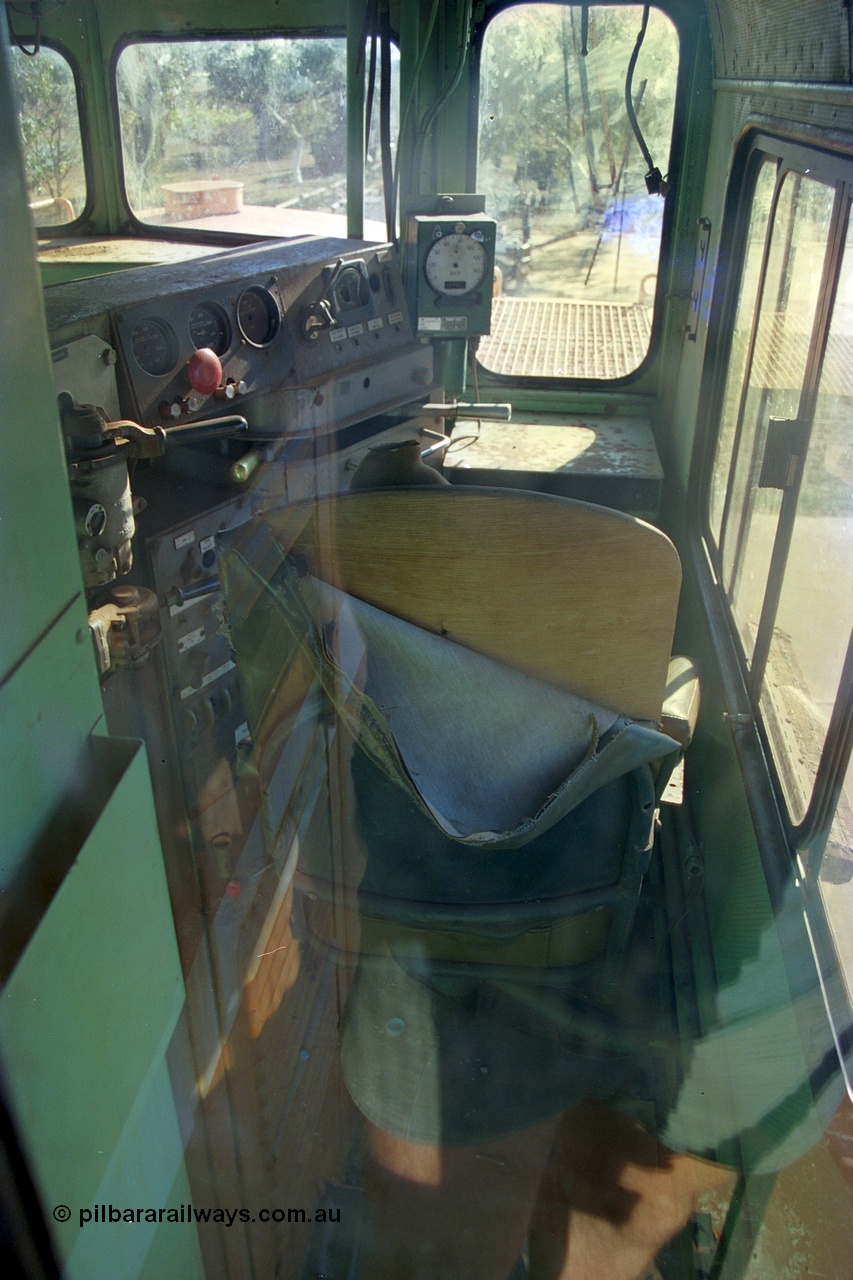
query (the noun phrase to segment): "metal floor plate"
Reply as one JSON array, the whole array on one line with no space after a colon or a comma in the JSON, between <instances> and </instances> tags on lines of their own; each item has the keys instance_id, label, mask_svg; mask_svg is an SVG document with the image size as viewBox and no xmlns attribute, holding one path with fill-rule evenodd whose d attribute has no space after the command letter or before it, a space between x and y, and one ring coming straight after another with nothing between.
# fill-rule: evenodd
<instances>
[{"instance_id":1,"label":"metal floor plate","mask_svg":"<svg viewBox=\"0 0 853 1280\"><path fill-rule=\"evenodd\" d=\"M647 355L650 340L652 309L642 304L537 300L497 297L493 304L491 335L481 339L477 357L485 368L499 375L517 377L563 377L579 379L616 379L632 373Z\"/></svg>"}]
</instances>

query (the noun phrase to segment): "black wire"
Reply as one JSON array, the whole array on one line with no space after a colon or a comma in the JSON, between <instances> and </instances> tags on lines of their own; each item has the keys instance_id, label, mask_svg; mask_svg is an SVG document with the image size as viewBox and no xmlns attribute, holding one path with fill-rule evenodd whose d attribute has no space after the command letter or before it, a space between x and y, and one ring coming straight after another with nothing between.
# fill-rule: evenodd
<instances>
[{"instance_id":1,"label":"black wire","mask_svg":"<svg viewBox=\"0 0 853 1280\"><path fill-rule=\"evenodd\" d=\"M625 88L625 104L630 124L641 151L648 170L645 179L649 193L665 195L668 187L655 165L639 125L632 100L632 85L634 72L641 48L645 38L649 17L650 7L647 3L644 7L641 25L628 66Z\"/></svg>"},{"instance_id":2,"label":"black wire","mask_svg":"<svg viewBox=\"0 0 853 1280\"><path fill-rule=\"evenodd\" d=\"M34 0L24 6L20 4L14 4L7 0L7 9L15 12L23 16L31 17L35 20L49 16L58 9L67 5L71 0L56 0L50 9L45 10L43 0Z\"/></svg>"},{"instance_id":3,"label":"black wire","mask_svg":"<svg viewBox=\"0 0 853 1280\"><path fill-rule=\"evenodd\" d=\"M366 7L356 62L356 75L361 76L364 70L365 48L370 40L370 59L366 100L365 141L365 159L367 154L375 83L376 51L378 24L377 14L378 8L378 0L371 0Z\"/></svg>"},{"instance_id":4,"label":"black wire","mask_svg":"<svg viewBox=\"0 0 853 1280\"><path fill-rule=\"evenodd\" d=\"M451 78L440 95L425 113L418 128L415 144L413 170L416 180L420 186L420 172L424 148L429 130L438 113L458 85L465 67L473 10L472 5L466 16L464 32L460 20L459 45L456 63Z\"/></svg>"},{"instance_id":5,"label":"black wire","mask_svg":"<svg viewBox=\"0 0 853 1280\"><path fill-rule=\"evenodd\" d=\"M386 235L390 243L397 244L396 212L396 195L394 179L394 169L391 151L391 53L390 28L387 11L382 16L380 36L380 146L382 167L386 228Z\"/></svg>"},{"instance_id":6,"label":"black wire","mask_svg":"<svg viewBox=\"0 0 853 1280\"><path fill-rule=\"evenodd\" d=\"M640 129L634 109L632 98L632 84L634 72L638 58L646 33L650 10L648 3L644 7L641 25L629 62L626 80L625 93L626 108L631 126L647 165L650 170L654 167L652 158Z\"/></svg>"},{"instance_id":7,"label":"black wire","mask_svg":"<svg viewBox=\"0 0 853 1280\"><path fill-rule=\"evenodd\" d=\"M366 100L365 121L365 160L369 151L370 132L372 117L376 75L377 50L378 38L375 28L370 34L370 54Z\"/></svg>"},{"instance_id":8,"label":"black wire","mask_svg":"<svg viewBox=\"0 0 853 1280\"><path fill-rule=\"evenodd\" d=\"M411 83L405 103L401 102L398 138L398 147L393 168L391 207L395 214L393 221L396 229L396 212L400 178L400 141L403 137L417 88L419 79L429 46L440 5L440 0L434 0L428 21L421 52L414 69ZM414 173L414 180L418 181L418 175ZM396 236L392 238L396 245Z\"/></svg>"},{"instance_id":9,"label":"black wire","mask_svg":"<svg viewBox=\"0 0 853 1280\"><path fill-rule=\"evenodd\" d=\"M7 22L10 34L15 45L21 53L29 57L35 57L40 52L41 46L41 17L36 17L35 23L34 42L34 46L31 50L25 46L14 31L9 10L9 6L7 6Z\"/></svg>"}]
</instances>

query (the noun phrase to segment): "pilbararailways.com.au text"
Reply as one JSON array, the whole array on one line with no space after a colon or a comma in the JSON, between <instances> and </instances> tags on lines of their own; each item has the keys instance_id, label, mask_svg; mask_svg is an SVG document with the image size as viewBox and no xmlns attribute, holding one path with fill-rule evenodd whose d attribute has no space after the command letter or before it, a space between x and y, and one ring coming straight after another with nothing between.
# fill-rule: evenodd
<instances>
[{"instance_id":1,"label":"pilbararailways.com.au text","mask_svg":"<svg viewBox=\"0 0 853 1280\"><path fill-rule=\"evenodd\" d=\"M254 1211L242 1208L203 1208L187 1203L171 1208L147 1208L102 1204L79 1209L79 1227L94 1224L178 1223L193 1224L215 1223L230 1227L236 1223L288 1223L323 1222L340 1223L341 1208L315 1209L312 1213L300 1208L264 1208ZM69 1221L72 1212L67 1205L57 1205L52 1212L57 1222Z\"/></svg>"}]
</instances>

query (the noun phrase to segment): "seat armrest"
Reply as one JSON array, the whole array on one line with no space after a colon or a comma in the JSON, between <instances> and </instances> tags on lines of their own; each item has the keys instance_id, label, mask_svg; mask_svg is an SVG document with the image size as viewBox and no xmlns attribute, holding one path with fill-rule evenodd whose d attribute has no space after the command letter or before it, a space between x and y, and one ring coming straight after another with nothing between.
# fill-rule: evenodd
<instances>
[{"instance_id":1,"label":"seat armrest","mask_svg":"<svg viewBox=\"0 0 853 1280\"><path fill-rule=\"evenodd\" d=\"M662 731L677 741L684 750L689 745L696 727L700 704L700 685L698 673L692 661L688 657L675 656L670 659L661 718Z\"/></svg>"}]
</instances>

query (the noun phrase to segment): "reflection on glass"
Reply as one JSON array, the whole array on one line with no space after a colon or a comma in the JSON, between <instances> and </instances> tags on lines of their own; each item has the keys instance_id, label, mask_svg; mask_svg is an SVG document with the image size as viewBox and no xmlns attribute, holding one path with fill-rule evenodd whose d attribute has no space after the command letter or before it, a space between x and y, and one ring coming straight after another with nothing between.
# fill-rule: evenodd
<instances>
[{"instance_id":1,"label":"reflection on glass","mask_svg":"<svg viewBox=\"0 0 853 1280\"><path fill-rule=\"evenodd\" d=\"M761 268L776 176L776 164L764 159L758 174L752 200L749 229L744 250L744 261L737 312L734 325L726 386L710 492L710 516L712 529L719 544L731 462L734 449L751 334L761 276Z\"/></svg>"},{"instance_id":2,"label":"reflection on glass","mask_svg":"<svg viewBox=\"0 0 853 1280\"><path fill-rule=\"evenodd\" d=\"M15 47L10 50L14 82L18 100L20 125L29 197L36 225L46 227L71 222L82 212L86 198L86 180L74 77L68 62L52 49L42 46L35 57L27 56Z\"/></svg>"},{"instance_id":3,"label":"reflection on glass","mask_svg":"<svg viewBox=\"0 0 853 1280\"><path fill-rule=\"evenodd\" d=\"M695 890L672 889L678 868L673 826L646 869L655 791L667 773L671 746L661 734L560 683L555 674L573 643L552 556L518 554L536 521L500 506L479 543L455 526L468 504L460 494L429 489L429 500L446 504L436 518L407 494L359 494L275 512L225 537L220 564L234 650L252 731L253 757L265 759L264 805L270 810L280 750L321 727L326 742L329 816L295 839L286 801L265 825L269 875L281 885L281 919L258 940L259 965L275 964L281 995L257 1031L259 1049L284 1044L276 1024L297 1027L305 999L314 1002L299 1054L263 1061L264 1080L311 1103L308 1070L329 1100L310 1120L329 1137L311 1175L347 1168L325 1196L351 1216L347 1230L286 1236L312 1260L339 1256L342 1276L461 1280L462 1276L637 1280L700 1204L724 1224L737 1172L770 1173L793 1167L820 1141L842 1093L793 879L775 913L756 885L719 983L685 996L684 945L697 923ZM564 638L540 649L528 620L531 591ZM821 1146L825 1195L846 1204L838 1172ZM597 568L584 558L584 582L624 562L610 552ZM620 616L648 596L625 585L618 598ZM292 1108L280 1141L306 1129ZM475 547L464 559L444 555L446 544ZM538 566L549 588L536 594ZM560 544L553 527L542 545Z\"/></svg>"},{"instance_id":4,"label":"reflection on glass","mask_svg":"<svg viewBox=\"0 0 853 1280\"><path fill-rule=\"evenodd\" d=\"M487 194L487 211L498 220L497 254L501 291L496 304L491 337L480 342L479 358L487 368L509 375L617 378L636 369L648 351L664 202L647 191L645 176L648 167L632 131L625 106L626 75L643 17L641 6L580 8L539 2L506 9L490 21L484 40L480 82L478 188ZM632 83L636 116L656 166L665 173L668 166L678 59L678 38L670 20L653 8ZM587 17L586 54L582 52Z\"/></svg>"},{"instance_id":5,"label":"reflection on glass","mask_svg":"<svg viewBox=\"0 0 853 1280\"><path fill-rule=\"evenodd\" d=\"M782 498L779 488L758 488L770 418L793 419L797 417L822 273L828 230L834 199L834 190L790 172L783 181L775 212L768 263L762 289L755 345L743 406L742 422L730 484L730 503L722 539L723 577L747 659L753 653Z\"/></svg>"},{"instance_id":6,"label":"reflection on glass","mask_svg":"<svg viewBox=\"0 0 853 1280\"><path fill-rule=\"evenodd\" d=\"M141 221L273 234L346 233L346 40L339 37L252 41L239 39L135 44L123 49L116 68L125 185L131 209ZM365 214L374 238L385 239L377 93L374 100L365 177ZM397 51L393 52L392 137L396 131L398 103Z\"/></svg>"},{"instance_id":7,"label":"reflection on glass","mask_svg":"<svg viewBox=\"0 0 853 1280\"><path fill-rule=\"evenodd\" d=\"M853 1006L853 767L848 765L847 775L842 789L837 810L821 860L819 880L820 896L826 913L849 1003Z\"/></svg>"},{"instance_id":8,"label":"reflection on glass","mask_svg":"<svg viewBox=\"0 0 853 1280\"><path fill-rule=\"evenodd\" d=\"M762 694L762 707L778 760L786 762L781 773L793 821L801 821L808 804L837 689L853 621L853 441L850 429L853 393L853 231L849 228L828 338L792 538Z\"/></svg>"}]
</instances>

